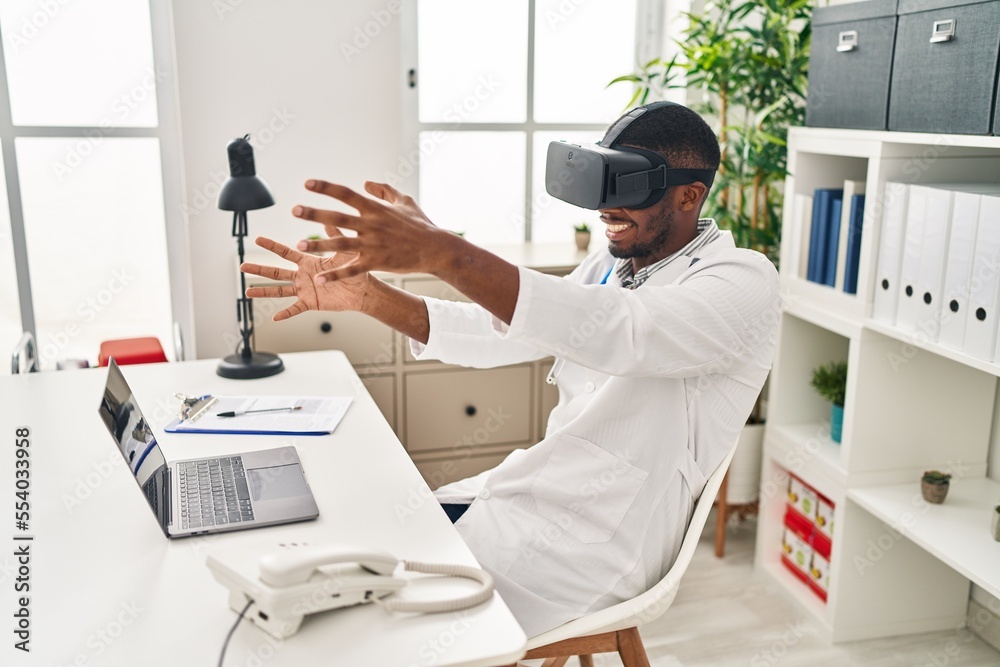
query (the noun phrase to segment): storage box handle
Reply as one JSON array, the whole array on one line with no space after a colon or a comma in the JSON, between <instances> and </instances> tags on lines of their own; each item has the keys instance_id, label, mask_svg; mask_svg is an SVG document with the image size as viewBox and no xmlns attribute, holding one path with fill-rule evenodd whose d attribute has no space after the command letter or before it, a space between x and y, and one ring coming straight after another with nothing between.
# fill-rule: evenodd
<instances>
[{"instance_id":1,"label":"storage box handle","mask_svg":"<svg viewBox=\"0 0 1000 667\"><path fill-rule=\"evenodd\" d=\"M839 52L849 52L857 49L858 41L858 33L855 29L848 31L839 32L839 41L836 50Z\"/></svg>"},{"instance_id":2,"label":"storage box handle","mask_svg":"<svg viewBox=\"0 0 1000 667\"><path fill-rule=\"evenodd\" d=\"M946 19L944 20L938 20L933 23L932 34L930 38L930 43L939 43L951 41L955 35L956 19Z\"/></svg>"}]
</instances>

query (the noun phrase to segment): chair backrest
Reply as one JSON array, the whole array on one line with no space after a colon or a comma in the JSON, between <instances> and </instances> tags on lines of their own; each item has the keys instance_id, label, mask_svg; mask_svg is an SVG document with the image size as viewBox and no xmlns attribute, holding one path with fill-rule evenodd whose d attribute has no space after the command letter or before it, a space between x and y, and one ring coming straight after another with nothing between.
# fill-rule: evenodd
<instances>
[{"instance_id":1,"label":"chair backrest","mask_svg":"<svg viewBox=\"0 0 1000 667\"><path fill-rule=\"evenodd\" d=\"M34 337L30 332L25 332L18 342L13 351L11 361L11 370L12 374L16 374L32 372L38 372L40 369Z\"/></svg>"},{"instance_id":2,"label":"chair backrest","mask_svg":"<svg viewBox=\"0 0 1000 667\"><path fill-rule=\"evenodd\" d=\"M527 647L531 649L567 639L614 631L643 625L656 619L667 610L675 598L682 577L692 559L718 492L735 453L735 445L707 480L701 495L697 501L676 559L662 580L649 590L634 598L574 620L529 639Z\"/></svg>"}]
</instances>

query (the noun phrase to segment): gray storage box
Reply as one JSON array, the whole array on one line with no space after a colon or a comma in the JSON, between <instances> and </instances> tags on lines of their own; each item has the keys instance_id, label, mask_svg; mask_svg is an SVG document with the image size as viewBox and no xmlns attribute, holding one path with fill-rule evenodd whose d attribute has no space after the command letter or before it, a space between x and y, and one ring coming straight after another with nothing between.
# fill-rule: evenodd
<instances>
[{"instance_id":1,"label":"gray storage box","mask_svg":"<svg viewBox=\"0 0 1000 667\"><path fill-rule=\"evenodd\" d=\"M899 0L899 15L889 111L890 130L989 135L993 119L998 62L1000 55L1000 0Z\"/></svg>"},{"instance_id":2,"label":"gray storage box","mask_svg":"<svg viewBox=\"0 0 1000 667\"><path fill-rule=\"evenodd\" d=\"M868 0L861 2L814 9L812 23L812 38L806 113L806 126L885 130L896 26L897 0Z\"/></svg>"}]
</instances>

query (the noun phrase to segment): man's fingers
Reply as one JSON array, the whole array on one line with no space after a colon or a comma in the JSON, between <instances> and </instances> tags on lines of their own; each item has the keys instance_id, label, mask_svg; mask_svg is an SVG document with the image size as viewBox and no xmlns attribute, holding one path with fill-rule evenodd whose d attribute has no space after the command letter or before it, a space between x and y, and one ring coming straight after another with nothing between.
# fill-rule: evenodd
<instances>
[{"instance_id":1,"label":"man's fingers","mask_svg":"<svg viewBox=\"0 0 1000 667\"><path fill-rule=\"evenodd\" d=\"M253 263L244 262L239 269L244 273L258 275L275 280L286 281L290 281L294 280L295 275L294 271L271 266L264 266Z\"/></svg>"},{"instance_id":2,"label":"man's fingers","mask_svg":"<svg viewBox=\"0 0 1000 667\"><path fill-rule=\"evenodd\" d=\"M308 310L308 308L304 301L300 299L290 306L276 313L273 317L273 321L283 321Z\"/></svg>"},{"instance_id":3,"label":"man's fingers","mask_svg":"<svg viewBox=\"0 0 1000 667\"><path fill-rule=\"evenodd\" d=\"M302 251L315 252L329 251L355 253L359 251L361 244L358 238L353 238L341 236L340 237L316 240L305 240L301 241L297 244L297 248Z\"/></svg>"},{"instance_id":4,"label":"man's fingers","mask_svg":"<svg viewBox=\"0 0 1000 667\"><path fill-rule=\"evenodd\" d=\"M370 198L364 196L345 186L339 185L316 179L311 179L306 182L306 188L311 191L326 195L339 200L360 211L371 208L374 203Z\"/></svg>"},{"instance_id":5,"label":"man's fingers","mask_svg":"<svg viewBox=\"0 0 1000 667\"><path fill-rule=\"evenodd\" d=\"M349 264L334 270L317 274L315 281L318 284L324 284L330 282L347 279L368 272L368 268L361 262L357 260Z\"/></svg>"},{"instance_id":6,"label":"man's fingers","mask_svg":"<svg viewBox=\"0 0 1000 667\"><path fill-rule=\"evenodd\" d=\"M340 212L313 208L300 205L296 205L292 210L292 214L296 217L303 219L322 223L326 227L345 227L351 229L357 229L361 221L360 217Z\"/></svg>"},{"instance_id":7,"label":"man's fingers","mask_svg":"<svg viewBox=\"0 0 1000 667\"><path fill-rule=\"evenodd\" d=\"M297 296L297 288L293 285L281 285L279 286L260 286L247 288L246 295L249 298L276 298Z\"/></svg>"},{"instance_id":8,"label":"man's fingers","mask_svg":"<svg viewBox=\"0 0 1000 667\"><path fill-rule=\"evenodd\" d=\"M257 237L255 241L258 246L274 253L294 263L298 263L304 256L302 253L280 243L266 237Z\"/></svg>"},{"instance_id":9,"label":"man's fingers","mask_svg":"<svg viewBox=\"0 0 1000 667\"><path fill-rule=\"evenodd\" d=\"M390 185L389 184L370 181L366 181L364 185L365 190L370 194L390 204L395 204L406 196Z\"/></svg>"}]
</instances>

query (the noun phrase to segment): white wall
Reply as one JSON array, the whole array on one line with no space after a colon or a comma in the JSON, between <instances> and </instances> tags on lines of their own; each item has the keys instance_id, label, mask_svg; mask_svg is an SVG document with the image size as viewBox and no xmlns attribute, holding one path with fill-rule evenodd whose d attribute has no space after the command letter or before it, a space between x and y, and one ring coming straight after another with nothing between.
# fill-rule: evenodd
<instances>
[{"instance_id":1,"label":"white wall","mask_svg":"<svg viewBox=\"0 0 1000 667\"><path fill-rule=\"evenodd\" d=\"M197 357L212 358L231 353L237 328L235 303L238 293L235 240L231 235L231 215L214 207L219 183L228 173L226 146L231 139L249 132L255 149L257 172L271 187L277 205L248 214L250 239L264 234L290 244L312 233L323 233L317 225L297 220L288 213L295 203L322 203L301 186L307 178L317 177L359 188L366 178L379 178L396 165L402 151L400 18L386 9L399 3L388 0L356 0L350 3L321 0L218 0L209 3L174 0L173 5L185 188L185 208L189 226ZM357 33L366 29L373 35L366 46ZM356 38L361 51L345 55L343 45L354 47Z\"/></svg>"}]
</instances>

